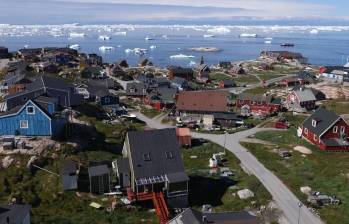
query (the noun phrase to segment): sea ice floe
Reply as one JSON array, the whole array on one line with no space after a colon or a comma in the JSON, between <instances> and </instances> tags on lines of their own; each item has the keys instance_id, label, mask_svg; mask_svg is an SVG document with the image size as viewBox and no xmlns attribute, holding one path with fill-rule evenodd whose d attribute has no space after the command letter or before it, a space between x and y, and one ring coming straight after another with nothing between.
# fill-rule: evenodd
<instances>
[{"instance_id":1,"label":"sea ice floe","mask_svg":"<svg viewBox=\"0 0 349 224\"><path fill-rule=\"evenodd\" d=\"M191 55L177 54L178 55L174 55L170 56L170 59L186 59L195 58L195 56Z\"/></svg>"},{"instance_id":2,"label":"sea ice floe","mask_svg":"<svg viewBox=\"0 0 349 224\"><path fill-rule=\"evenodd\" d=\"M113 51L115 48L111 46L102 46L98 49L102 52Z\"/></svg>"}]
</instances>

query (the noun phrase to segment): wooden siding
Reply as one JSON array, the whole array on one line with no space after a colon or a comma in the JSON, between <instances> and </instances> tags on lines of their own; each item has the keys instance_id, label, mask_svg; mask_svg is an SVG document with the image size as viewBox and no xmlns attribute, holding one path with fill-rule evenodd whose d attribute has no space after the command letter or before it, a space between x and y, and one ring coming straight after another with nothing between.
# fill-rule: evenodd
<instances>
[{"instance_id":1,"label":"wooden siding","mask_svg":"<svg viewBox=\"0 0 349 224\"><path fill-rule=\"evenodd\" d=\"M52 136L51 120L48 116L39 109L36 105L29 101L23 109L17 114L1 117L0 118L0 135L13 135L34 136ZM35 114L27 114L26 108L29 106L33 106L35 109ZM20 121L28 121L28 128L20 128Z\"/></svg>"}]
</instances>

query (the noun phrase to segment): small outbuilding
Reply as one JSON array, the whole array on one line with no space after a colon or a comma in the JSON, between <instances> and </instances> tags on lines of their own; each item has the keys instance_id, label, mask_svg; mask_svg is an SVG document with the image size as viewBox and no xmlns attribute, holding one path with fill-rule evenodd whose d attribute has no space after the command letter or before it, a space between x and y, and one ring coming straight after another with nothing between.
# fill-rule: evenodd
<instances>
[{"instance_id":1,"label":"small outbuilding","mask_svg":"<svg viewBox=\"0 0 349 224\"><path fill-rule=\"evenodd\" d=\"M90 192L92 193L101 194L110 192L110 174L109 169L107 165L98 165L94 166L90 166L88 169L89 176L90 182Z\"/></svg>"}]
</instances>

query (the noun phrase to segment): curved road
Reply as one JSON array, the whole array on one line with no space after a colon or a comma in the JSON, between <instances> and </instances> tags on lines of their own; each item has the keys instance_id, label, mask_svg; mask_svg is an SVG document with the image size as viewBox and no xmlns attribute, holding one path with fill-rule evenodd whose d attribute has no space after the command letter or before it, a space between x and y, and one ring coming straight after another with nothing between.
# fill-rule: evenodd
<instances>
[{"instance_id":1,"label":"curved road","mask_svg":"<svg viewBox=\"0 0 349 224\"><path fill-rule=\"evenodd\" d=\"M278 207L282 210L287 220L290 224L323 224L319 217L309 211L307 207L303 206L299 208L299 200L287 187L281 180L256 159L256 157L240 144L240 140L245 138L258 132L272 129L260 128L255 128L233 134L227 134L226 139L226 149L232 152L241 162L244 167L251 173L256 176L271 194ZM222 146L224 146L225 136L223 135L204 134L198 133L192 133L193 137L198 138L203 138L209 140ZM139 119L147 123L148 127L159 129L173 127L171 126L162 124L148 118L142 114L138 113L135 113Z\"/></svg>"}]
</instances>

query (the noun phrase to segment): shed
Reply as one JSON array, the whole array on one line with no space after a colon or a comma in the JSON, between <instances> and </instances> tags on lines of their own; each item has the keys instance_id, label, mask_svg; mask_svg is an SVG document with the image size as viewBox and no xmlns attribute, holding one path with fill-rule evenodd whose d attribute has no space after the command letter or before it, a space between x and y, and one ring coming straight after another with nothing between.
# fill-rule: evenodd
<instances>
[{"instance_id":1,"label":"shed","mask_svg":"<svg viewBox=\"0 0 349 224\"><path fill-rule=\"evenodd\" d=\"M75 162L68 160L63 163L61 170L61 175L62 179L61 179L64 191L75 190L78 188L78 183L77 185L78 179L78 172L77 165Z\"/></svg>"},{"instance_id":2,"label":"shed","mask_svg":"<svg viewBox=\"0 0 349 224\"><path fill-rule=\"evenodd\" d=\"M94 166L90 166L88 169L89 176L90 182L90 192L92 193L101 194L110 192L110 176L109 169L107 165L98 165Z\"/></svg>"}]
</instances>

